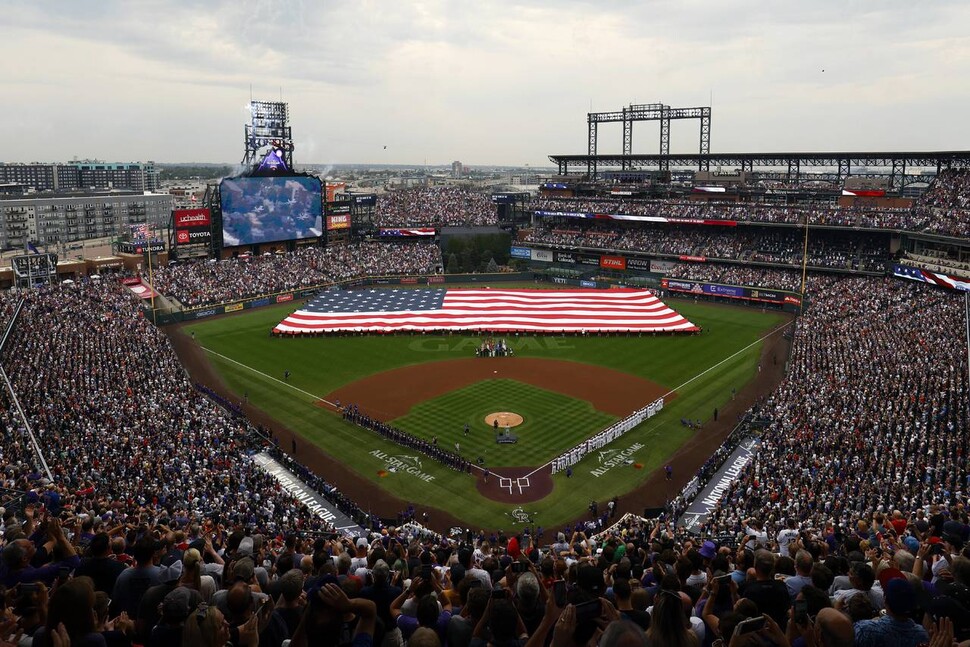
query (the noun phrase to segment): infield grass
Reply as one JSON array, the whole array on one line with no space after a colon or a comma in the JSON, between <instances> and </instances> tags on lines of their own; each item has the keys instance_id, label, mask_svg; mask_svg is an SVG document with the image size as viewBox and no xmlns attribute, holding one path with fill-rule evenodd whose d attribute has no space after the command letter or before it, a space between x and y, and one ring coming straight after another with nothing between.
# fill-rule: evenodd
<instances>
[{"instance_id":1,"label":"infield grass","mask_svg":"<svg viewBox=\"0 0 970 647\"><path fill-rule=\"evenodd\" d=\"M188 325L185 332L195 332L195 341L210 352L210 360L233 392L270 414L279 422L348 465L359 474L404 499L444 509L474 528L509 528L509 513L517 506L496 502L479 495L471 478L424 459L422 469L434 478L429 482L401 472L380 476L387 464L382 455L400 455L402 448L348 423L335 414L315 404L321 397L350 382L397 367L433 361L473 357L480 338L472 335L411 335L273 338L269 330L298 306L293 303ZM714 408L721 407L756 374L762 344L756 342L785 319L780 313L672 300L669 305L708 332L695 336L517 337L508 340L518 357L538 357L601 365L648 379L677 392L677 398L659 414L575 466L573 478L555 475L553 492L541 501L523 507L548 529L582 516L590 499L604 500L634 489L696 432L680 424L682 417L710 421ZM438 424L460 430L465 422L446 417L438 402L446 394L412 410L399 424L415 425L411 431L423 434ZM575 438L562 437L558 449L562 451L575 444ZM525 465L542 460L522 458L504 464ZM613 459L621 454L641 468ZM292 374L288 382L282 382L286 369ZM515 446L513 451L525 451L525 445Z\"/></svg>"},{"instance_id":2,"label":"infield grass","mask_svg":"<svg viewBox=\"0 0 970 647\"><path fill-rule=\"evenodd\" d=\"M415 405L407 415L392 421L395 426L428 440L437 437L441 446L452 450L458 442L461 455L473 461L482 456L490 467L517 466L538 466L555 457L565 448L573 446L615 421L617 417L595 410L590 403L510 379L495 379L484 381ZM484 421L488 414L501 411L515 412L523 417L523 423L509 430L519 441L514 444L496 444L495 430ZM469 423L469 435L464 435L464 426Z\"/></svg>"}]
</instances>

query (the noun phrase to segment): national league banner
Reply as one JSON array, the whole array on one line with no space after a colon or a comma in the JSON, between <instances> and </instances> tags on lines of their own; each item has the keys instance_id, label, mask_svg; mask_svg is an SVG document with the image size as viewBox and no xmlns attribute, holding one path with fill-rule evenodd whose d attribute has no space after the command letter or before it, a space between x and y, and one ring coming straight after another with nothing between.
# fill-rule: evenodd
<instances>
[{"instance_id":1,"label":"national league banner","mask_svg":"<svg viewBox=\"0 0 970 647\"><path fill-rule=\"evenodd\" d=\"M368 331L372 332L466 330L496 332L696 332L698 328L658 299L649 290L629 289L602 290L594 289L547 290L456 289L404 289L329 290L319 293L306 306L287 317L275 328L275 332L293 334L350 331Z\"/></svg>"}]
</instances>

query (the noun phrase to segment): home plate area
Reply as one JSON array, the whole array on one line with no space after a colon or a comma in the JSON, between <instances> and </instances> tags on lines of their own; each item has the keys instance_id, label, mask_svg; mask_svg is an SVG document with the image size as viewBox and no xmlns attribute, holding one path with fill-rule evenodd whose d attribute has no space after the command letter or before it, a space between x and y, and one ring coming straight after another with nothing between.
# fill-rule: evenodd
<instances>
[{"instance_id":1,"label":"home plate area","mask_svg":"<svg viewBox=\"0 0 970 647\"><path fill-rule=\"evenodd\" d=\"M499 477L499 487L504 490L507 490L509 495L520 495L524 494L524 491L530 487L530 481L528 476L523 477L512 478L504 477Z\"/></svg>"},{"instance_id":2,"label":"home plate area","mask_svg":"<svg viewBox=\"0 0 970 647\"><path fill-rule=\"evenodd\" d=\"M495 501L520 504L541 500L553 491L553 483L550 470L547 465L537 469L535 466L523 466L519 467L499 467L489 471L487 479L483 471L477 472L476 486L478 490L482 495Z\"/></svg>"}]
</instances>

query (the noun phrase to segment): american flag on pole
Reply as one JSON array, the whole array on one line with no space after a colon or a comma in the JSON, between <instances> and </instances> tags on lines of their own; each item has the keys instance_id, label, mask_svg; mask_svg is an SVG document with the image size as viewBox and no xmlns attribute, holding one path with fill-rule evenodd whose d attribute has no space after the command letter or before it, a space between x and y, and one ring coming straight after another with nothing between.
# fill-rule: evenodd
<instances>
[{"instance_id":1,"label":"american flag on pole","mask_svg":"<svg viewBox=\"0 0 970 647\"><path fill-rule=\"evenodd\" d=\"M517 290L487 289L363 289L354 291L332 290L319 293L302 308L289 316L276 326L275 332L293 334L350 331L365 332L424 331L556 332L695 332L698 328L658 299L648 290L633 289Z\"/></svg>"}]
</instances>

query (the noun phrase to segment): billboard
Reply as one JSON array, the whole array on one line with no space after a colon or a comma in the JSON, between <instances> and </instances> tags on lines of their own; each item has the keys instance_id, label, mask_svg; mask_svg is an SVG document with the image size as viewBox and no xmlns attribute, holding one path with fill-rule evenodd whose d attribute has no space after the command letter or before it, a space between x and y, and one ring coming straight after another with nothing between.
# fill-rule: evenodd
<instances>
[{"instance_id":1,"label":"billboard","mask_svg":"<svg viewBox=\"0 0 970 647\"><path fill-rule=\"evenodd\" d=\"M239 177L224 179L220 184L222 216L223 244L228 247L318 237L323 234L323 220L320 179L310 177Z\"/></svg>"},{"instance_id":2,"label":"billboard","mask_svg":"<svg viewBox=\"0 0 970 647\"><path fill-rule=\"evenodd\" d=\"M156 253L165 251L165 242L158 240L151 241L129 242L122 242L118 244L118 250L121 253L136 254L141 254L149 252Z\"/></svg>"},{"instance_id":3,"label":"billboard","mask_svg":"<svg viewBox=\"0 0 970 647\"><path fill-rule=\"evenodd\" d=\"M211 227L211 216L210 209L200 208L198 209L185 209L173 211L174 223L176 229L191 227Z\"/></svg>"},{"instance_id":4,"label":"billboard","mask_svg":"<svg viewBox=\"0 0 970 647\"><path fill-rule=\"evenodd\" d=\"M510 250L510 256L514 258L527 259L531 259L531 249L526 247L512 246Z\"/></svg>"},{"instance_id":5,"label":"billboard","mask_svg":"<svg viewBox=\"0 0 970 647\"><path fill-rule=\"evenodd\" d=\"M355 205L366 206L371 206L376 205L376 201L377 197L375 194L356 194L352 196L352 198Z\"/></svg>"},{"instance_id":6,"label":"billboard","mask_svg":"<svg viewBox=\"0 0 970 647\"><path fill-rule=\"evenodd\" d=\"M207 228L188 228L184 229L176 229L176 245L185 245L197 243L208 244L211 239L211 231Z\"/></svg>"},{"instance_id":7,"label":"billboard","mask_svg":"<svg viewBox=\"0 0 970 647\"><path fill-rule=\"evenodd\" d=\"M676 292L686 292L696 294L701 294L770 303L799 305L802 301L797 294L774 289L753 288L706 283L676 279L662 278L660 287Z\"/></svg>"},{"instance_id":8,"label":"billboard","mask_svg":"<svg viewBox=\"0 0 970 647\"><path fill-rule=\"evenodd\" d=\"M337 230L350 228L351 224L350 215L343 214L345 215L331 215L327 216L327 230Z\"/></svg>"},{"instance_id":9,"label":"billboard","mask_svg":"<svg viewBox=\"0 0 970 647\"><path fill-rule=\"evenodd\" d=\"M553 262L553 252L548 250L531 249L531 260L537 261L548 262Z\"/></svg>"},{"instance_id":10,"label":"billboard","mask_svg":"<svg viewBox=\"0 0 970 647\"><path fill-rule=\"evenodd\" d=\"M605 255L600 257L600 266L605 269L613 269L626 270L626 260L624 257L616 256L607 256Z\"/></svg>"}]
</instances>

